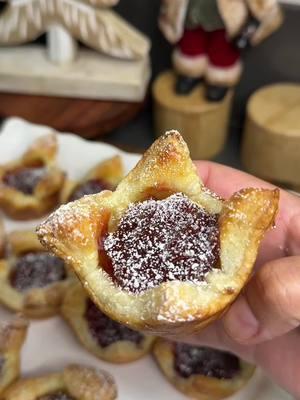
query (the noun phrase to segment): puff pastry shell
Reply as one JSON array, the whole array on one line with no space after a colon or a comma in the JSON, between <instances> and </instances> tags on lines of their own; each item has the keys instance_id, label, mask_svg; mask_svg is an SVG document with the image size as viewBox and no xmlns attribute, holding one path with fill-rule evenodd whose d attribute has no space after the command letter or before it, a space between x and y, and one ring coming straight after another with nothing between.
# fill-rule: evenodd
<instances>
[{"instance_id":1,"label":"puff pastry shell","mask_svg":"<svg viewBox=\"0 0 300 400\"><path fill-rule=\"evenodd\" d=\"M160 368L169 381L180 391L192 398L198 400L217 400L225 398L232 395L243 387L249 380L252 376L255 370L255 367L241 360L240 361L240 365L241 369L240 373L231 379L219 379L212 377L198 375L193 375L188 378L184 378L177 373L174 367L174 343L163 339L158 339L155 343L153 349L154 356Z\"/></svg>"},{"instance_id":2,"label":"puff pastry shell","mask_svg":"<svg viewBox=\"0 0 300 400\"><path fill-rule=\"evenodd\" d=\"M279 190L244 189L234 195L228 200L224 201L204 187L190 158L188 149L180 134L172 130L157 140L146 153L134 169L121 181L115 192L105 191L93 196L86 196L80 200L61 207L37 228L38 236L44 246L69 262L93 300L103 312L113 319L134 329L147 331L160 335L165 334L169 335L189 334L199 330L220 316L238 295L250 277L257 254L259 245L267 229L273 226L278 207ZM99 264L98 246L99 240L107 228L109 232L115 231L122 216L130 204L142 201L151 197L164 198L174 193L183 193L193 202L203 207L207 212L218 215L218 222L220 234L220 269L215 269L208 273L205 284L176 281L167 282L139 294L132 294L113 284L112 279Z\"/></svg>"},{"instance_id":3,"label":"puff pastry shell","mask_svg":"<svg viewBox=\"0 0 300 400\"><path fill-rule=\"evenodd\" d=\"M27 321L21 317L16 317L15 319L7 323L1 323L0 328L0 357L1 361L0 378L0 394L14 381L19 377L20 371L20 355L21 349L26 337L28 325Z\"/></svg>"},{"instance_id":4,"label":"puff pastry shell","mask_svg":"<svg viewBox=\"0 0 300 400\"><path fill-rule=\"evenodd\" d=\"M124 176L123 164L120 156L117 155L113 157L106 160L102 161L95 166L79 181L73 181L69 179L66 179L63 189L61 193L61 203L67 203L70 199L73 193L76 189L87 182L95 180L99 180L104 183L111 188L115 188Z\"/></svg>"},{"instance_id":5,"label":"puff pastry shell","mask_svg":"<svg viewBox=\"0 0 300 400\"><path fill-rule=\"evenodd\" d=\"M120 340L105 347L101 347L93 337L91 333L86 319L84 315L86 310L86 304L88 296L79 283L74 283L67 291L63 303L61 311L64 318L69 324L80 341L89 351L99 358L109 362L118 363L125 363L137 360L149 352L153 344L154 338L146 335L140 344L125 340Z\"/></svg>"},{"instance_id":6,"label":"puff pastry shell","mask_svg":"<svg viewBox=\"0 0 300 400\"><path fill-rule=\"evenodd\" d=\"M55 392L64 391L77 400L114 400L117 396L117 390L115 382L111 375L106 372L78 365L69 365L62 372L54 373L39 377L28 379L24 379L20 380L11 386L4 394L3 400L35 400L40 397L55 393Z\"/></svg>"},{"instance_id":7,"label":"puff pastry shell","mask_svg":"<svg viewBox=\"0 0 300 400\"><path fill-rule=\"evenodd\" d=\"M23 220L40 217L53 209L59 203L59 194L64 182L65 174L56 166L57 144L57 139L54 133L38 138L24 154L20 159L8 163L0 166L0 208L13 219ZM27 194L13 187L6 184L4 180L7 173L28 167L38 167L44 169L44 173L36 185L32 194Z\"/></svg>"},{"instance_id":8,"label":"puff pastry shell","mask_svg":"<svg viewBox=\"0 0 300 400\"><path fill-rule=\"evenodd\" d=\"M61 305L64 294L71 281L76 279L66 267L67 278L63 280L55 282L42 288L34 288L23 291L19 291L12 286L10 282L10 275L14 268L15 263L18 257L30 252L40 252L45 250L41 245L34 231L19 231L11 232L7 237L8 256L0 261L0 302L9 308L15 311L21 312L26 316L32 318L42 318L49 317L58 313Z\"/></svg>"}]
</instances>

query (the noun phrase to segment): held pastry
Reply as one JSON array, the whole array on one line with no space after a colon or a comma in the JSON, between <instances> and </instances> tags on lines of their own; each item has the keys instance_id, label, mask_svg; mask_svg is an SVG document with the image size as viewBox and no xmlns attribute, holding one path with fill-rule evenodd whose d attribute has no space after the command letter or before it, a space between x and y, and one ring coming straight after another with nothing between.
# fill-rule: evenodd
<instances>
[{"instance_id":1,"label":"held pastry","mask_svg":"<svg viewBox=\"0 0 300 400\"><path fill-rule=\"evenodd\" d=\"M13 382L19 377L20 371L20 355L21 349L26 337L28 325L27 321L21 317L16 317L15 319L7 323L1 323L0 328L0 394Z\"/></svg>"},{"instance_id":2,"label":"held pastry","mask_svg":"<svg viewBox=\"0 0 300 400\"><path fill-rule=\"evenodd\" d=\"M89 298L79 283L76 283L68 289L62 305L62 315L69 324L80 341L89 351L99 358L109 362L120 363L125 363L137 360L149 352L153 344L154 338L133 330L112 320L100 311Z\"/></svg>"},{"instance_id":3,"label":"held pastry","mask_svg":"<svg viewBox=\"0 0 300 400\"><path fill-rule=\"evenodd\" d=\"M20 380L11 386L4 394L3 400L114 400L117 396L117 390L116 385L112 376L106 372L78 365L71 365L66 367L63 371L29 379L24 379Z\"/></svg>"},{"instance_id":4,"label":"held pastry","mask_svg":"<svg viewBox=\"0 0 300 400\"><path fill-rule=\"evenodd\" d=\"M249 380L255 371L255 367L243 361L237 357L229 353L205 347L199 347L181 343L174 343L163 339L159 339L154 343L153 354L160 368L167 378L177 389L193 399L202 400L218 400L230 396L242 388Z\"/></svg>"},{"instance_id":5,"label":"held pastry","mask_svg":"<svg viewBox=\"0 0 300 400\"><path fill-rule=\"evenodd\" d=\"M51 316L58 313L60 308L65 291L71 281L75 279L66 267L64 261L58 257L45 251L38 240L35 231L17 231L10 233L7 237L7 245L8 249L6 258L0 260L0 302L12 310L19 311L28 317L35 318L43 318Z\"/></svg>"},{"instance_id":6,"label":"held pastry","mask_svg":"<svg viewBox=\"0 0 300 400\"><path fill-rule=\"evenodd\" d=\"M70 179L66 179L61 195L61 203L65 203L79 199L85 195L88 195L98 193L104 190L114 190L123 177L124 173L121 157L117 155L101 162L91 169L79 182L71 181Z\"/></svg>"},{"instance_id":7,"label":"held pastry","mask_svg":"<svg viewBox=\"0 0 300 400\"><path fill-rule=\"evenodd\" d=\"M56 166L57 144L57 140L55 134L49 134L36 140L20 159L8 163L0 166L0 208L13 219L23 220L40 217L53 209L58 204L60 191L63 185L65 174Z\"/></svg>"},{"instance_id":8,"label":"held pastry","mask_svg":"<svg viewBox=\"0 0 300 400\"><path fill-rule=\"evenodd\" d=\"M224 201L204 187L190 158L188 148L178 132L171 131L156 141L133 170L121 181L115 192L105 191L99 194L85 197L77 201L61 207L39 226L37 231L42 244L64 259L71 265L94 301L101 310L113 319L134 329L147 331L156 334L176 335L193 333L219 317L236 298L250 277L257 254L259 245L266 231L273 226L278 207L279 190L244 189Z\"/></svg>"}]
</instances>

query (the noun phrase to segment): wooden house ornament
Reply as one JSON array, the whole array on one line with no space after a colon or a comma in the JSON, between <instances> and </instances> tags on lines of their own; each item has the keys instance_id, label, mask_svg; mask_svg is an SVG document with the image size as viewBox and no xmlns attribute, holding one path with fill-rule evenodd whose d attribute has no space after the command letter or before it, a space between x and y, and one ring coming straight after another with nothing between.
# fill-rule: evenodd
<instances>
[{"instance_id":1,"label":"wooden house ornament","mask_svg":"<svg viewBox=\"0 0 300 400\"><path fill-rule=\"evenodd\" d=\"M61 96L132 101L139 101L143 99L150 76L149 57L150 42L146 37L130 25L111 9L120 0L10 0L0 13L0 91ZM46 52L44 46L33 45L21 46L17 45L31 43L45 32L47 37ZM78 42L84 44L86 48L79 47Z\"/></svg>"}]
</instances>

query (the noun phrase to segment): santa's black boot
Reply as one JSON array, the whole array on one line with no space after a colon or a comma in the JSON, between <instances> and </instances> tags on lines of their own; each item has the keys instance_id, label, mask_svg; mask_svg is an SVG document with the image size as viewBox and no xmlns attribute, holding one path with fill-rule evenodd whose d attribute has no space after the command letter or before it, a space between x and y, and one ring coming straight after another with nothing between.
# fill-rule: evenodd
<instances>
[{"instance_id":1,"label":"santa's black boot","mask_svg":"<svg viewBox=\"0 0 300 400\"><path fill-rule=\"evenodd\" d=\"M0 0L0 14L5 11L5 9L8 5L8 1L4 1Z\"/></svg>"},{"instance_id":2,"label":"santa's black boot","mask_svg":"<svg viewBox=\"0 0 300 400\"><path fill-rule=\"evenodd\" d=\"M176 81L175 90L178 95L187 95L191 93L197 85L201 82L202 78L193 78L186 76L182 75L178 75Z\"/></svg>"},{"instance_id":3,"label":"santa's black boot","mask_svg":"<svg viewBox=\"0 0 300 400\"><path fill-rule=\"evenodd\" d=\"M206 92L206 99L211 102L218 102L222 101L225 97L229 89L228 87L223 86L211 85L207 85Z\"/></svg>"}]
</instances>

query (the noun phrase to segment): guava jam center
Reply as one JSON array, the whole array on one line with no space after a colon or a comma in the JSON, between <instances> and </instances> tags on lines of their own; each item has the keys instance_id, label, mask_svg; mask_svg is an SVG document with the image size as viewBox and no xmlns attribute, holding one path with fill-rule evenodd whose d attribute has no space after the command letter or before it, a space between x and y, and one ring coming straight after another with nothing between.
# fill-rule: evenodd
<instances>
[{"instance_id":1,"label":"guava jam center","mask_svg":"<svg viewBox=\"0 0 300 400\"><path fill-rule=\"evenodd\" d=\"M66 278L65 266L63 260L47 252L31 252L19 257L11 273L10 278L11 285L17 290L21 292L35 288L41 288L53 283L60 281Z\"/></svg>"},{"instance_id":2,"label":"guava jam center","mask_svg":"<svg viewBox=\"0 0 300 400\"><path fill-rule=\"evenodd\" d=\"M214 268L219 268L219 256L220 248L219 239L218 216L208 213L205 209L188 199L185 195L179 193L162 200L155 200L151 199L143 202L130 205L120 222L116 231L108 235L100 244L100 263L101 261L101 252L106 265L106 269L112 276L115 283L123 289L132 293L140 293L158 286L164 282L177 280L182 281L188 281L199 284L205 281L206 275Z\"/></svg>"},{"instance_id":3,"label":"guava jam center","mask_svg":"<svg viewBox=\"0 0 300 400\"><path fill-rule=\"evenodd\" d=\"M116 342L121 341L128 341L136 343L138 346L142 342L144 338L143 334L128 328L127 327L112 320L98 309L93 302L89 299L86 304L85 318L86 318L90 331L92 335L96 340L100 346L104 348Z\"/></svg>"},{"instance_id":4,"label":"guava jam center","mask_svg":"<svg viewBox=\"0 0 300 400\"><path fill-rule=\"evenodd\" d=\"M198 347L185 344L177 343L174 350L175 359L174 360L174 366L177 373L184 378L188 378L193 375L200 375L220 379L233 379L240 371L240 363L239 358L229 353L205 347Z\"/></svg>"},{"instance_id":5,"label":"guava jam center","mask_svg":"<svg viewBox=\"0 0 300 400\"><path fill-rule=\"evenodd\" d=\"M6 185L11 187L27 195L32 195L37 185L41 179L45 176L46 172L46 168L36 168L24 167L26 168L21 168L14 171L8 172L4 175L3 181Z\"/></svg>"}]
</instances>

